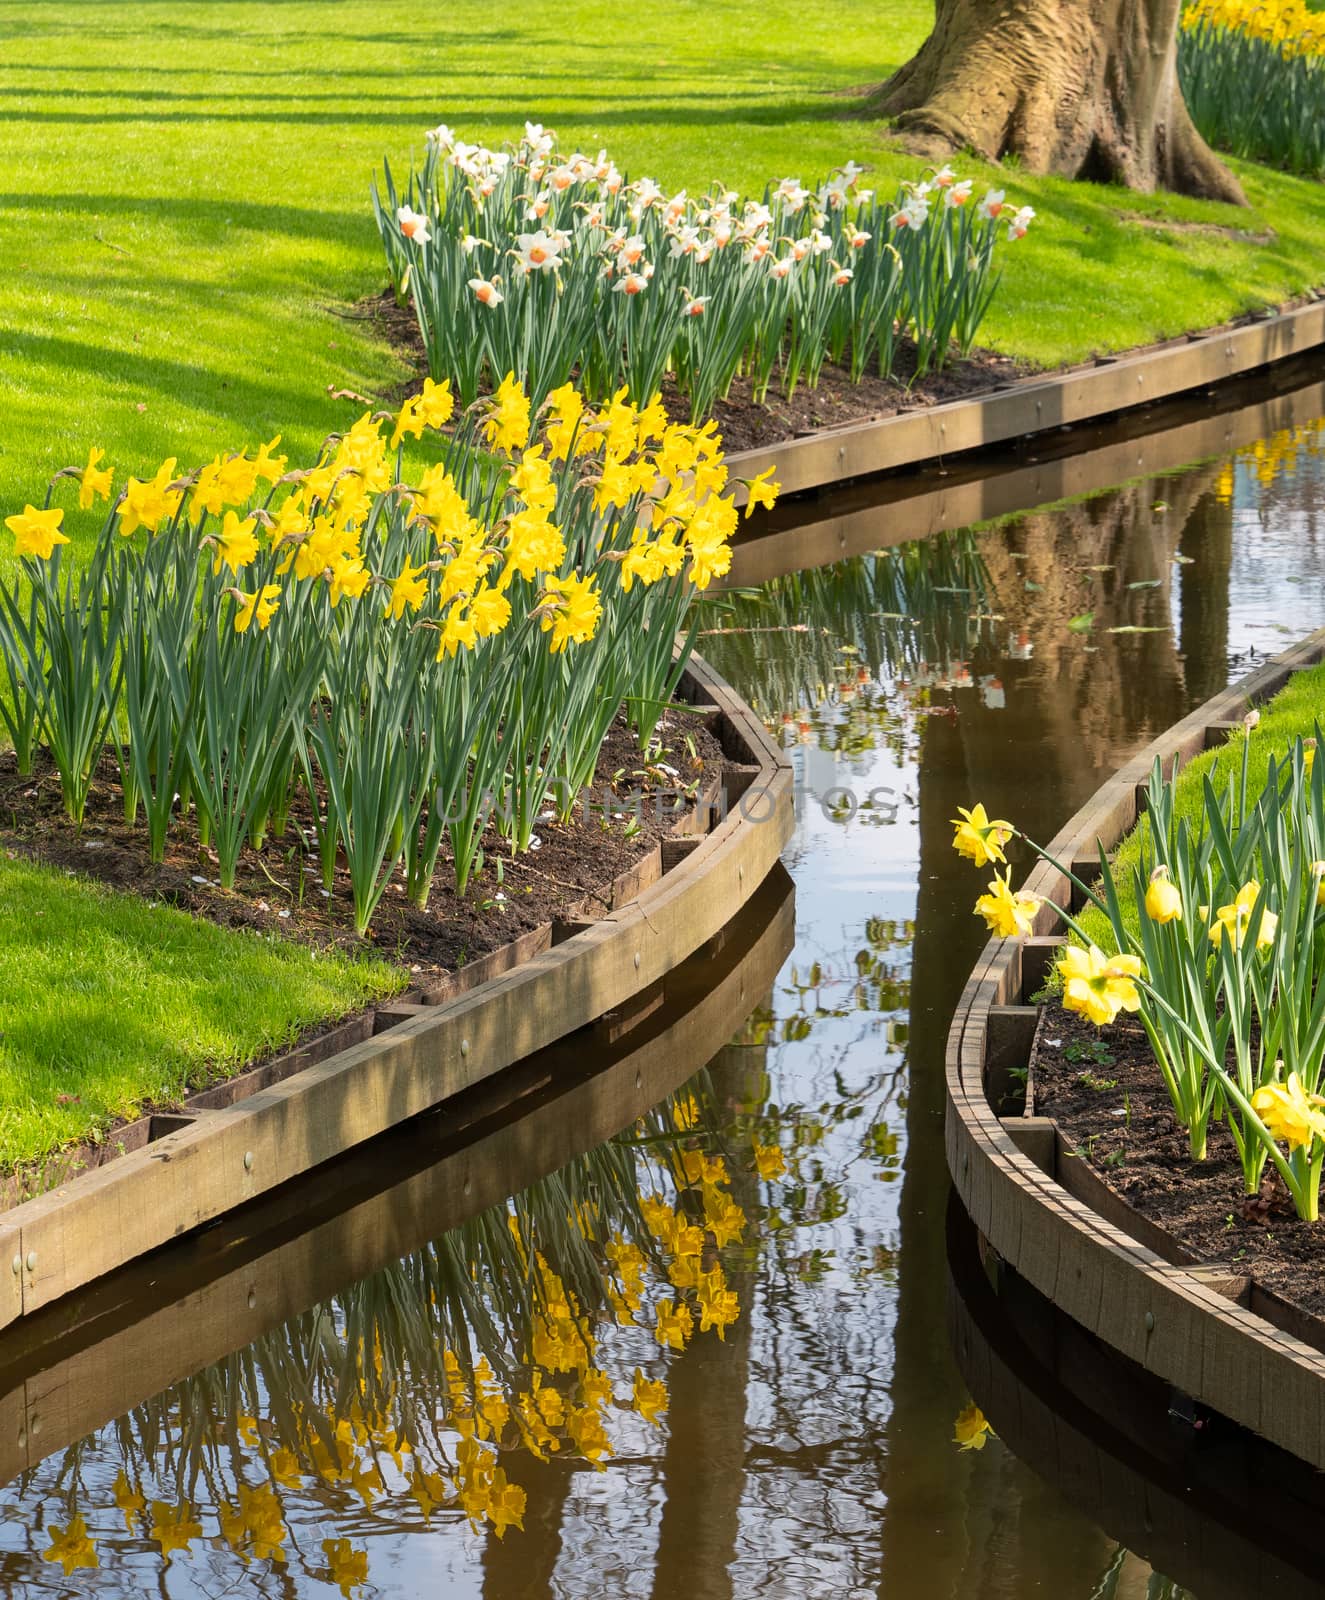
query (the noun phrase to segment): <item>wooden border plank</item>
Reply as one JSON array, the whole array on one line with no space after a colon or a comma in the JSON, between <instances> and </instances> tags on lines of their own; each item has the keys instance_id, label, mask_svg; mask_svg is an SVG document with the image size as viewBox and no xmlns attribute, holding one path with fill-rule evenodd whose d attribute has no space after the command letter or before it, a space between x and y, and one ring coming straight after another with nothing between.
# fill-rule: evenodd
<instances>
[{"instance_id":1,"label":"wooden border plank","mask_svg":"<svg viewBox=\"0 0 1325 1600\"><path fill-rule=\"evenodd\" d=\"M1196 339L1185 337L1110 362L1022 380L983 396L848 425L775 446L732 454L726 459L733 477L748 478L771 468L784 493L789 494L922 463L941 460L993 444L1087 422L1243 375L1325 344L1325 303L1317 301L1245 326L1216 330Z\"/></svg>"}]
</instances>

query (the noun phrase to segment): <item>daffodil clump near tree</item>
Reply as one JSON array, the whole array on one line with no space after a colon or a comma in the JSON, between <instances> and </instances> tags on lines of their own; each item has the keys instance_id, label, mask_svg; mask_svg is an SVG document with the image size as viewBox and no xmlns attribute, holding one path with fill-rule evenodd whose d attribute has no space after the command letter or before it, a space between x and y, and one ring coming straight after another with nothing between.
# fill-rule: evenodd
<instances>
[{"instance_id":1,"label":"daffodil clump near tree","mask_svg":"<svg viewBox=\"0 0 1325 1600\"><path fill-rule=\"evenodd\" d=\"M1043 908L1036 896L1011 890L1004 848L1016 836L1069 878L1088 906L1080 917L1053 906L1074 936L1055 965L1063 1006L1103 1028L1127 1011L1141 1021L1194 1161L1204 1161L1211 1120L1225 1119L1237 1149L1247 1194L1257 1194L1268 1162L1277 1170L1301 1218L1317 1221L1325 1136L1325 765L1315 763L1318 727L1310 737L1295 736L1266 755L1263 781L1253 782L1251 740L1240 739L1236 759L1166 780L1157 761L1149 782L1145 820L1112 864L1101 847L1099 888L1088 885L1003 819L990 818L979 804L956 818L955 848L979 867L995 863L995 876L975 908L1000 938L1030 934Z\"/></svg>"},{"instance_id":2,"label":"daffodil clump near tree","mask_svg":"<svg viewBox=\"0 0 1325 1600\"><path fill-rule=\"evenodd\" d=\"M587 397L603 402L620 388L651 395L669 373L689 402L691 421L702 421L740 374L762 404L776 375L785 394L817 385L825 360L848 365L854 381L873 367L891 377L900 340L910 335L919 374L970 351L997 287L996 245L1026 236L1034 208L1007 206L1004 190L991 189L981 198L947 166L903 186L889 203L859 185L863 169L851 162L811 189L787 178L753 201L721 186L702 196L666 192L650 177L630 183L604 149L594 155L558 148L554 133L527 122L522 140L496 150L463 141L445 124L428 132L424 162L399 191L388 163L373 206L397 298L412 301L433 379L452 379L466 403L511 371L527 384L535 404L575 373Z\"/></svg>"},{"instance_id":3,"label":"daffodil clump near tree","mask_svg":"<svg viewBox=\"0 0 1325 1600\"><path fill-rule=\"evenodd\" d=\"M646 744L674 690L688 654L690 602L727 567L737 516L716 431L669 423L657 398L636 407L621 393L595 411L567 384L534 409L519 382L507 375L495 396L469 407L441 441L441 460L405 478L404 442L454 421L450 386L429 382L395 414L364 414L308 467L288 471L277 440L182 471L173 457L115 494L85 567L62 565L66 488L84 511L115 489L99 450L54 478L44 501L6 519L21 559L21 581L0 580L0 713L23 774L43 744L57 766L68 816L78 825L105 750L112 750L128 824L139 822L152 860L162 860L170 832L191 827L216 854L222 887L232 887L241 851L285 830L295 794L307 794L326 890L332 890L338 856L348 865L355 929L363 934L388 884L399 872L411 901L425 908L444 840L450 843L456 890L465 892L490 815L514 851L528 849L536 817L550 801L565 815L592 780L605 735L622 708ZM776 492L767 475L750 484L750 505L771 504Z\"/></svg>"},{"instance_id":4,"label":"daffodil clump near tree","mask_svg":"<svg viewBox=\"0 0 1325 1600\"><path fill-rule=\"evenodd\" d=\"M1208 141L1241 157L1265 161L1311 176L1325 175L1325 15L1298 0L1193 0L1184 11L1178 38L1178 71L1183 94L1197 127Z\"/></svg>"}]
</instances>

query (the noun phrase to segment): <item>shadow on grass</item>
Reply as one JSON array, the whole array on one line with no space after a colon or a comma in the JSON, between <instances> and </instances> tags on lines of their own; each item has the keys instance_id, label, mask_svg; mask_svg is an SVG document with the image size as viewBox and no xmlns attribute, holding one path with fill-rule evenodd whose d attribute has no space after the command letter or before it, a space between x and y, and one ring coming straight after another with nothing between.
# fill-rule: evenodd
<instances>
[{"instance_id":1,"label":"shadow on grass","mask_svg":"<svg viewBox=\"0 0 1325 1600\"><path fill-rule=\"evenodd\" d=\"M76 213L97 216L151 216L167 222L213 225L219 229L245 229L302 237L316 237L342 243L357 236L375 238L375 228L366 202L369 178L364 177L364 206L340 213L305 207L186 196L141 196L80 193L68 194L0 193L0 207L9 212L58 215ZM153 283L163 282L153 263Z\"/></svg>"},{"instance_id":2,"label":"shadow on grass","mask_svg":"<svg viewBox=\"0 0 1325 1600\"><path fill-rule=\"evenodd\" d=\"M584 126L636 126L642 123L657 126L782 126L820 121L844 120L856 109L850 97L830 96L827 90L823 99L784 103L714 104L712 95L675 96L666 103L607 104L604 108L554 113L562 129ZM0 122L34 125L104 125L190 123L259 124L276 129L283 125L345 126L349 123L419 128L424 119L416 109L360 111L285 111L273 116L268 102L255 103L251 110L148 111L137 108L104 112L18 109L0 111ZM454 126L493 121L493 107L478 103L447 110ZM512 117L508 96L494 102L507 117ZM675 100L694 100L694 109L677 110Z\"/></svg>"},{"instance_id":3,"label":"shadow on grass","mask_svg":"<svg viewBox=\"0 0 1325 1600\"><path fill-rule=\"evenodd\" d=\"M158 395L178 405L197 406L242 419L280 418L297 419L305 416L313 397L294 373L290 384L258 383L229 367L223 370L192 362L143 356L125 348L17 331L5 339L5 355L31 373L34 367L48 367L66 383L71 375L82 374L122 386L139 395Z\"/></svg>"}]
</instances>

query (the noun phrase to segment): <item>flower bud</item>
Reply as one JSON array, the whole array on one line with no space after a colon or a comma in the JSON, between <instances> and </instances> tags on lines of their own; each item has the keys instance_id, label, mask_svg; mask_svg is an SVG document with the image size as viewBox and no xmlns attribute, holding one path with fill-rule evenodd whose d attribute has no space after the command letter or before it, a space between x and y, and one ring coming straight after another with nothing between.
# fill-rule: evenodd
<instances>
[{"instance_id":1,"label":"flower bud","mask_svg":"<svg viewBox=\"0 0 1325 1600\"><path fill-rule=\"evenodd\" d=\"M1162 924L1182 919L1182 900L1179 890L1171 881L1168 868L1160 864L1151 874L1150 883L1145 896L1145 911L1152 921Z\"/></svg>"}]
</instances>

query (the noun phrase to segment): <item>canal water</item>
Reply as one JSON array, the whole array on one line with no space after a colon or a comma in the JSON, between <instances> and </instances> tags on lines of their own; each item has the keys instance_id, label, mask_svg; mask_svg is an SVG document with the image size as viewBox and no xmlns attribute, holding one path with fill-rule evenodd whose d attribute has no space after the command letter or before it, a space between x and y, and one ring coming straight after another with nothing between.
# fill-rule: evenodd
<instances>
[{"instance_id":1,"label":"canal water","mask_svg":"<svg viewBox=\"0 0 1325 1600\"><path fill-rule=\"evenodd\" d=\"M730 935L642 1009L527 1064L513 1085L490 1086L448 1119L432 1118L118 1281L0 1347L0 1593L25 1596L452 1596L488 1600L687 1600L1160 1596L1229 1593L1223 1578L1164 1577L1119 1542L1109 1500L1144 1488L1081 1489L985 1430L951 1346L942 1058L949 1015L986 934L970 910L984 878L952 853L950 818L976 800L1044 839L1137 747L1241 673L1325 619L1325 390L1316 385L1156 440L1115 449L1116 485L971 527L947 525L963 494L860 493L809 508L799 533L786 515L739 553L734 586L707 606L699 650L764 716L795 766L798 822L783 864ZM1014 486L1069 480L1024 457Z\"/></svg>"}]
</instances>

